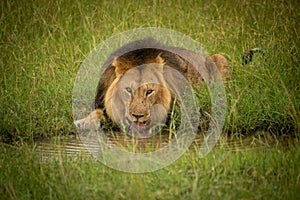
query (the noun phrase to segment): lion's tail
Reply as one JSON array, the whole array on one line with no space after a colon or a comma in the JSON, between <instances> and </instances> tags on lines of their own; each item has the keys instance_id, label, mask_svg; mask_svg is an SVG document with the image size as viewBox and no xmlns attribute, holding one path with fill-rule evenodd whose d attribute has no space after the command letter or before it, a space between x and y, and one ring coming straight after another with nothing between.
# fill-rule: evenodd
<instances>
[{"instance_id":1,"label":"lion's tail","mask_svg":"<svg viewBox=\"0 0 300 200\"><path fill-rule=\"evenodd\" d=\"M264 56L264 52L259 48L254 48L249 50L248 50L244 52L243 53L241 57L242 59L242 64L245 65L252 61L252 58L254 54L255 53L259 52L263 54Z\"/></svg>"}]
</instances>

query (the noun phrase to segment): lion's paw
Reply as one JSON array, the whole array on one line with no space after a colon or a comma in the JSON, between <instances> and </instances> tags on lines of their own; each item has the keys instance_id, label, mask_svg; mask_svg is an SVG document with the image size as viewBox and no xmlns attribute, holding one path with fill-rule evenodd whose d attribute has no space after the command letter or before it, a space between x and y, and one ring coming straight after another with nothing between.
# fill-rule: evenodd
<instances>
[{"instance_id":1,"label":"lion's paw","mask_svg":"<svg viewBox=\"0 0 300 200\"><path fill-rule=\"evenodd\" d=\"M85 118L83 119L82 119L74 121L74 125L75 123L76 128L80 129L95 130L99 128L100 127L100 123L99 122L95 120L90 120L89 118Z\"/></svg>"},{"instance_id":2,"label":"lion's paw","mask_svg":"<svg viewBox=\"0 0 300 200\"><path fill-rule=\"evenodd\" d=\"M99 128L100 126L100 121L103 114L103 111L101 109L97 109L92 112L85 118L78 120L77 120L74 122L75 126L79 129L89 129L89 130L93 129L95 130Z\"/></svg>"}]
</instances>

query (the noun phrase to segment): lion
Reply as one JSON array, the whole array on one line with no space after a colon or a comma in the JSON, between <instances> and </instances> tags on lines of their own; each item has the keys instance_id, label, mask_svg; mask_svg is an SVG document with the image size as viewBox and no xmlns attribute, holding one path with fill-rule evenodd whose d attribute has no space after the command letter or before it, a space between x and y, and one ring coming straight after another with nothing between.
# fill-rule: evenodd
<instances>
[{"instance_id":1,"label":"lion","mask_svg":"<svg viewBox=\"0 0 300 200\"><path fill-rule=\"evenodd\" d=\"M174 91L181 87L184 78L192 84L197 84L200 88L204 82L208 83L214 81L217 77L217 71L219 71L223 80L233 77L233 74L225 57L219 54L215 54L208 57L204 57L186 49L163 45L151 38L138 40L125 45L113 53L104 64L102 74L97 87L97 91L94 102L94 110L86 117L75 122L76 128L88 128L95 125L98 126L102 118L106 116L121 127L122 130L128 133L139 133L142 135L156 128L165 123L174 97Z\"/></svg>"}]
</instances>

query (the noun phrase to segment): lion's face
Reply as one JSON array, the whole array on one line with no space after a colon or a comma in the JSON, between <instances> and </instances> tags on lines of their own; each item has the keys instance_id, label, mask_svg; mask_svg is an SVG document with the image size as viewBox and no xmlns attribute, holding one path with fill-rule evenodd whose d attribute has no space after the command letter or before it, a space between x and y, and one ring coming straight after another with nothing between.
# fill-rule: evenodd
<instances>
[{"instance_id":1,"label":"lion's face","mask_svg":"<svg viewBox=\"0 0 300 200\"><path fill-rule=\"evenodd\" d=\"M139 86L134 92L131 87L127 87L125 88L126 92L128 92L131 97L129 105L129 109L128 118L133 122L137 124L146 125L150 124L150 110L151 108L157 100L159 91L159 85L154 83L148 83L150 84L146 84Z\"/></svg>"},{"instance_id":2,"label":"lion's face","mask_svg":"<svg viewBox=\"0 0 300 200\"><path fill-rule=\"evenodd\" d=\"M116 122L122 126L125 131L130 133L136 132L144 134L145 132L149 132L152 128L158 125L164 124L171 100L171 96L170 92L165 85L163 74L163 66L158 64L148 64L132 68L123 75L116 79L114 84L109 88L106 105L108 115Z\"/></svg>"}]
</instances>

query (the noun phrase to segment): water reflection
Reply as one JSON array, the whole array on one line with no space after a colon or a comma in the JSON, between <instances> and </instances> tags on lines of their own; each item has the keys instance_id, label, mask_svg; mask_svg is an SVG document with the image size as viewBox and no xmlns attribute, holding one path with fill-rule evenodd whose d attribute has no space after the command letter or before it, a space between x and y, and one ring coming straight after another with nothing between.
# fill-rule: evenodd
<instances>
[{"instance_id":1,"label":"water reflection","mask_svg":"<svg viewBox=\"0 0 300 200\"><path fill-rule=\"evenodd\" d=\"M93 150L94 148L95 152L99 151L99 144L98 142L86 144L83 144L78 137L74 136L70 136L68 137L55 137L39 140L35 142L36 150L41 158L46 158L50 156L80 156L82 157L91 156ZM250 150L254 150L258 148L266 148L281 146L288 146L292 141L284 139L279 139L269 133L265 132L258 132L251 136L245 137L234 138L226 136L222 136L214 148L222 148L222 149L235 152L240 151ZM153 151L163 147L169 144L168 142L174 138L174 136L167 135L158 135L158 136L146 139L133 138L126 135L118 134L120 135L110 136L107 145L115 145L127 151L142 152ZM199 149L203 144L203 138L199 133L195 138L189 149ZM88 145L89 152L87 150L87 145Z\"/></svg>"}]
</instances>

